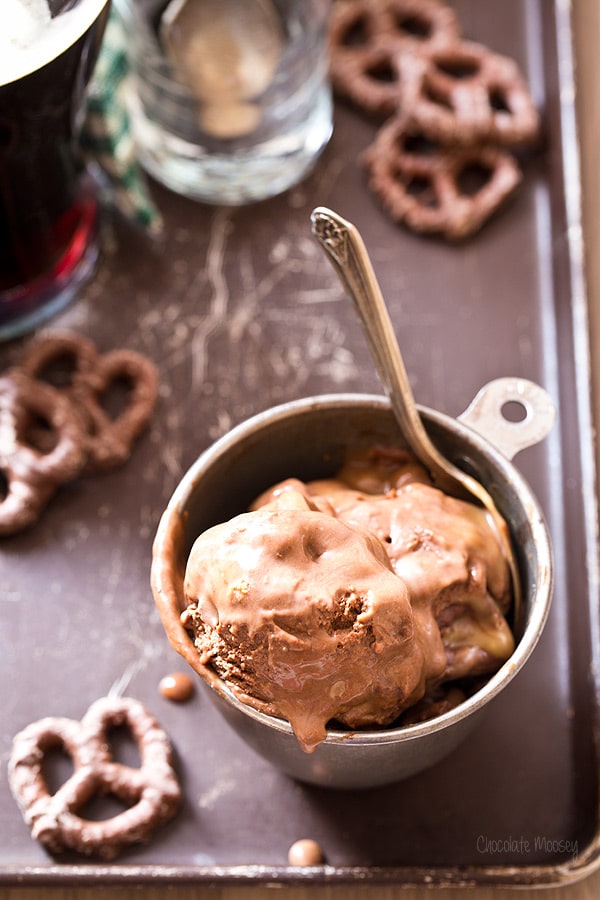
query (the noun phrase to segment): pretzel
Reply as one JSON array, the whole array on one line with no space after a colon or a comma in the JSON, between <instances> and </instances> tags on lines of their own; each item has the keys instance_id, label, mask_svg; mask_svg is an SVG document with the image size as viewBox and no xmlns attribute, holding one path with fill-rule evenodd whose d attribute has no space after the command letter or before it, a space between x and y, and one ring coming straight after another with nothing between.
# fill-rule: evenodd
<instances>
[{"instance_id":1,"label":"pretzel","mask_svg":"<svg viewBox=\"0 0 600 900\"><path fill-rule=\"evenodd\" d=\"M17 371L23 372L31 378L50 384L70 399L82 421L82 427L86 433L92 427L89 418L78 405L74 397L74 384L85 385L91 390L94 382L94 370L98 366L99 354L92 341L79 334L68 332L47 334L35 340L27 347L18 364ZM28 430L37 447L46 450L50 449L52 445L48 435L33 424Z\"/></svg>"},{"instance_id":2,"label":"pretzel","mask_svg":"<svg viewBox=\"0 0 600 900\"><path fill-rule=\"evenodd\" d=\"M37 382L22 373L14 372L0 379L0 470L6 483L3 497L0 493L0 537L16 533L34 522L58 485L76 476L81 470L85 460L84 435L80 420L67 399L51 386ZM49 425L54 440L46 453L27 442L27 433L30 421L40 418Z\"/></svg>"},{"instance_id":3,"label":"pretzel","mask_svg":"<svg viewBox=\"0 0 600 900\"><path fill-rule=\"evenodd\" d=\"M113 860L129 844L148 841L153 830L173 817L180 803L180 789L172 764L172 749L169 739L154 717L137 701L130 698L102 698L91 705L81 721L58 717L48 717L31 724L15 736L9 763L9 780L12 791L32 835L54 855L69 850ZM141 767L135 768L114 761L109 744L109 730L126 725L140 749ZM74 772L53 795L49 793L43 770L44 760L50 750L61 747L72 759ZM112 818L96 821L85 818L82 813L86 804L98 795L113 795L129 807Z\"/></svg>"},{"instance_id":4,"label":"pretzel","mask_svg":"<svg viewBox=\"0 0 600 900\"><path fill-rule=\"evenodd\" d=\"M148 359L133 351L119 350L100 355L92 341L78 334L67 332L48 335L37 340L28 347L18 364L0 379L0 537L16 533L34 522L58 485L79 474L103 471L123 463L129 457L133 443L147 423L156 402L158 389L156 368ZM124 409L114 420L102 406L102 399L117 381L127 382L131 389Z\"/></svg>"},{"instance_id":5,"label":"pretzel","mask_svg":"<svg viewBox=\"0 0 600 900\"><path fill-rule=\"evenodd\" d=\"M369 186L379 198L384 207L396 222L403 222L417 232L430 234L439 233L451 240L461 239L475 232L509 196L520 182L521 174L516 162L510 154L490 145L460 147L446 146L433 142L416 129L409 127L401 117L395 117L380 130L374 143L362 157L368 173ZM484 184L472 186L462 183L471 172L484 176Z\"/></svg>"},{"instance_id":6,"label":"pretzel","mask_svg":"<svg viewBox=\"0 0 600 900\"><path fill-rule=\"evenodd\" d=\"M399 101L398 82L400 75L397 65L398 51L413 49L428 50L457 41L459 37L458 21L453 11L437 0L347 0L334 4L330 17L328 37L331 81L338 95L345 97L367 112L378 117L387 117L396 111Z\"/></svg>"},{"instance_id":7,"label":"pretzel","mask_svg":"<svg viewBox=\"0 0 600 900\"><path fill-rule=\"evenodd\" d=\"M62 384L51 383L64 391L70 391L76 381L89 383L98 364L99 354L93 342L82 335L70 332L48 334L33 341L25 350L18 363L18 369L33 379L45 381L48 370L63 363L66 377Z\"/></svg>"},{"instance_id":8,"label":"pretzel","mask_svg":"<svg viewBox=\"0 0 600 900\"><path fill-rule=\"evenodd\" d=\"M429 48L426 54L407 51L396 54L394 64L397 74L397 105L410 123L431 137L446 143L468 144L494 141L505 146L516 146L531 143L539 132L539 116L518 67L514 61L474 42L461 41L441 47Z\"/></svg>"},{"instance_id":9,"label":"pretzel","mask_svg":"<svg viewBox=\"0 0 600 900\"><path fill-rule=\"evenodd\" d=\"M122 349L108 352L100 357L91 375L84 378L75 378L73 382L74 399L86 416L88 424L88 435L87 444L88 460L86 471L98 472L120 465L128 459L134 442L148 422L157 398L158 386L155 367L149 360L134 351ZM126 382L132 387L127 404L120 414L114 419L102 408L101 401L112 385L120 381Z\"/></svg>"},{"instance_id":10,"label":"pretzel","mask_svg":"<svg viewBox=\"0 0 600 900\"><path fill-rule=\"evenodd\" d=\"M398 106L400 74L397 65L397 54L388 46L374 46L348 54L336 59L335 54L331 56L332 82L336 89L337 94L351 101L357 106L377 118L384 119L393 114Z\"/></svg>"},{"instance_id":11,"label":"pretzel","mask_svg":"<svg viewBox=\"0 0 600 900\"><path fill-rule=\"evenodd\" d=\"M120 465L129 457L133 443L146 424L153 410L157 395L157 377L153 363L131 350L115 350L101 356L89 339L75 333L49 334L34 342L20 361L18 368L36 379L42 379L47 369L66 361L70 377L61 387L77 408L84 421L87 432L86 449L88 456L87 472L97 472ZM127 406L114 421L102 407L101 399L117 380L131 383L132 389Z\"/></svg>"}]
</instances>

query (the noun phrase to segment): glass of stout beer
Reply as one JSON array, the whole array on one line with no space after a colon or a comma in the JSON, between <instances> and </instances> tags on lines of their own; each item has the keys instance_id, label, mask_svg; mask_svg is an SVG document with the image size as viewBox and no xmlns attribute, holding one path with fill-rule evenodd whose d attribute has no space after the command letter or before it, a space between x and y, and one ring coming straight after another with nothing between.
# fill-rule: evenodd
<instances>
[{"instance_id":1,"label":"glass of stout beer","mask_svg":"<svg viewBox=\"0 0 600 900\"><path fill-rule=\"evenodd\" d=\"M93 274L99 256L98 202L76 152L77 130L81 122L85 90L96 60L109 11L110 0L0 0L0 339L10 339L31 330L70 303L84 282Z\"/></svg>"}]
</instances>

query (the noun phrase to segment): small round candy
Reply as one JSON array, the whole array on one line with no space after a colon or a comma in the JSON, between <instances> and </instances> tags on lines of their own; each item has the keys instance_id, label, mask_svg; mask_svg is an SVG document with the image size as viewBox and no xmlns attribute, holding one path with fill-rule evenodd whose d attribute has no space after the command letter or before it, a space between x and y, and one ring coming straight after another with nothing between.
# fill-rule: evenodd
<instances>
[{"instance_id":1,"label":"small round candy","mask_svg":"<svg viewBox=\"0 0 600 900\"><path fill-rule=\"evenodd\" d=\"M292 844L288 852L288 860L290 865L295 866L314 866L321 865L324 860L323 852L319 844L315 841L311 839L301 839Z\"/></svg>"},{"instance_id":2,"label":"small round candy","mask_svg":"<svg viewBox=\"0 0 600 900\"><path fill-rule=\"evenodd\" d=\"M159 692L164 697L175 702L184 702L190 699L194 692L195 686L193 679L187 673L181 672L176 672L167 675L162 678L159 684Z\"/></svg>"}]
</instances>

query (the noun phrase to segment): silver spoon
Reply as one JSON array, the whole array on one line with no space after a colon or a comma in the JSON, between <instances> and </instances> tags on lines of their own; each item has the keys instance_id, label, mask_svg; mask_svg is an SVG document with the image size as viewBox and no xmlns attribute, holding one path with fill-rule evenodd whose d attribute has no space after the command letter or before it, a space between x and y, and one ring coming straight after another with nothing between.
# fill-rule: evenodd
<instances>
[{"instance_id":1,"label":"silver spoon","mask_svg":"<svg viewBox=\"0 0 600 900\"><path fill-rule=\"evenodd\" d=\"M521 585L507 525L489 493L481 483L445 458L429 438L419 414L389 314L364 243L356 227L326 207L316 207L311 216L313 234L328 256L341 282L354 305L364 329L385 390L408 446L428 471L435 485L446 493L462 499L475 499L485 508L501 543L512 579L515 627L521 624Z\"/></svg>"}]
</instances>

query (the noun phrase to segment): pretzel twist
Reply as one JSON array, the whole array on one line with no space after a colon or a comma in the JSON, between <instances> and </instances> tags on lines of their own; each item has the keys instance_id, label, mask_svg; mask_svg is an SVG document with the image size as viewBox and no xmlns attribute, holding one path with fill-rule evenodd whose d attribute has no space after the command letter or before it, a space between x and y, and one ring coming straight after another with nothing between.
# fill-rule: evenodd
<instances>
[{"instance_id":1,"label":"pretzel twist","mask_svg":"<svg viewBox=\"0 0 600 900\"><path fill-rule=\"evenodd\" d=\"M4 536L23 529L34 522L58 486L78 474L84 464L85 454L81 421L67 399L51 386L37 382L22 373L14 371L9 375L0 378L0 469L5 481L4 495L0 500L0 535ZM52 438L50 449L45 453L27 442L28 423L40 419L49 427Z\"/></svg>"},{"instance_id":2,"label":"pretzel twist","mask_svg":"<svg viewBox=\"0 0 600 900\"><path fill-rule=\"evenodd\" d=\"M173 817L179 805L181 792L173 767L172 748L166 733L141 703L130 698L102 698L91 706L81 721L57 717L47 717L28 726L15 736L9 766L10 786L34 838L38 840L52 853L60 853L70 849L86 855L93 855L107 860L116 858L128 844L148 841L153 830ZM45 756L54 748L62 748L72 759L74 772L54 794L49 793L43 770ZM134 768L114 761L109 744L109 730L121 726L128 727L139 749L141 766ZM118 815L99 821L88 820L81 814L85 806L95 796L113 795L129 807Z\"/></svg>"},{"instance_id":3,"label":"pretzel twist","mask_svg":"<svg viewBox=\"0 0 600 900\"><path fill-rule=\"evenodd\" d=\"M59 388L70 400L82 419L85 431L85 449L87 456L85 472L98 472L121 465L129 458L133 444L149 420L157 398L158 388L156 369L149 359L131 350L119 349L101 355L90 340L80 335L71 333L53 333L34 341L19 363L18 369L41 382L53 367L66 369L64 382ZM117 382L124 382L130 389L125 407L114 420L102 406L102 399Z\"/></svg>"},{"instance_id":4,"label":"pretzel twist","mask_svg":"<svg viewBox=\"0 0 600 900\"><path fill-rule=\"evenodd\" d=\"M446 143L470 144L496 142L505 146L514 147L534 142L539 132L539 116L515 61L474 42L462 41L442 47L430 48L427 53L397 52L393 63L397 73L397 107L412 125L419 128L431 137Z\"/></svg>"},{"instance_id":5,"label":"pretzel twist","mask_svg":"<svg viewBox=\"0 0 600 900\"><path fill-rule=\"evenodd\" d=\"M335 92L369 114L388 121L365 156L370 187L396 222L402 222L417 232L442 235L450 239L461 239L477 231L522 180L517 161L501 149L531 145L539 136L540 117L520 71L513 60L477 43L461 39L459 23L453 11L439 0L340 0L334 5L329 24L330 74ZM443 145L427 160L416 160L401 145L403 137L417 133ZM460 189L461 174L470 164L490 173L484 184L471 192Z\"/></svg>"},{"instance_id":6,"label":"pretzel twist","mask_svg":"<svg viewBox=\"0 0 600 900\"><path fill-rule=\"evenodd\" d=\"M398 222L404 222L417 232L430 234L439 233L450 239L456 240L464 238L476 231L483 223L507 198L520 182L521 174L513 156L492 145L459 147L441 145L431 141L421 133L411 128L400 117L391 119L379 132L374 143L364 155L363 161L368 173L369 185L393 219ZM482 178L482 183L467 191L462 185L462 178L471 170L476 170Z\"/></svg>"},{"instance_id":7,"label":"pretzel twist","mask_svg":"<svg viewBox=\"0 0 600 900\"><path fill-rule=\"evenodd\" d=\"M151 361L131 350L121 349L108 352L100 357L91 377L74 379L74 398L86 416L88 424L88 436L87 443L88 461L85 471L98 472L121 465L129 458L134 443L148 422L154 408L158 393L157 371ZM102 407L102 399L114 384L125 382L129 389L126 405L114 420Z\"/></svg>"},{"instance_id":8,"label":"pretzel twist","mask_svg":"<svg viewBox=\"0 0 600 900\"><path fill-rule=\"evenodd\" d=\"M56 332L37 339L30 343L19 360L18 369L33 379L46 381L46 372L53 367L62 367L63 383L55 386L66 392L71 391L76 380L88 382L98 364L99 354L93 342L84 336L70 332Z\"/></svg>"},{"instance_id":9,"label":"pretzel twist","mask_svg":"<svg viewBox=\"0 0 600 900\"><path fill-rule=\"evenodd\" d=\"M398 52L414 50L425 52L457 41L459 37L458 21L452 10L436 0L346 0L333 5L329 27L330 74L333 86L338 94L345 97L367 112L378 117L386 117L394 113L398 107L399 98L398 83L401 76L397 66Z\"/></svg>"}]
</instances>

